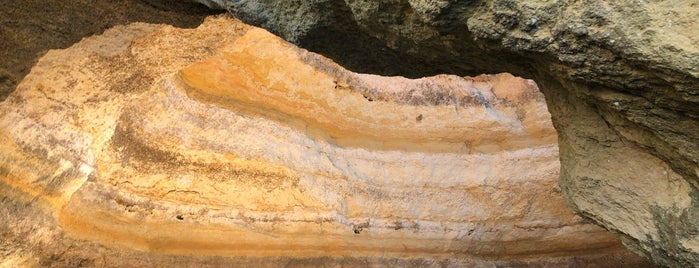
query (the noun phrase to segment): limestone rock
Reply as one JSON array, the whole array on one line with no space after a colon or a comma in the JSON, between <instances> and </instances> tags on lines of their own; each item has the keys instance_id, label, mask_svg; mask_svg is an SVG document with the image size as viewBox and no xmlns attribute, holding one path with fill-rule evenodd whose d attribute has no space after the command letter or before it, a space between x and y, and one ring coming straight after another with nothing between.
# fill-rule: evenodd
<instances>
[{"instance_id":1,"label":"limestone rock","mask_svg":"<svg viewBox=\"0 0 699 268\"><path fill-rule=\"evenodd\" d=\"M2 265L101 266L187 265L208 266L311 266L315 265L380 266L606 265L645 265L644 260L626 251L615 236L569 211L556 184L559 174L558 147L544 99L534 82L505 74L464 77L445 75L415 79L352 73L322 56L299 49L263 30L224 17L211 18L195 30L139 23L115 28L65 49L48 52L0 107L0 168Z\"/></svg>"},{"instance_id":2,"label":"limestone rock","mask_svg":"<svg viewBox=\"0 0 699 268\"><path fill-rule=\"evenodd\" d=\"M559 133L562 167L561 186L568 201L577 212L624 237L628 246L667 266L699 266L699 191L699 40L698 33L699 1L522 1L510 0L452 1L441 0L425 1L350 0L338 1L243 1L228 1L234 14L247 22L264 27L304 47L326 54L353 70L387 74L401 74L419 77L426 74L449 73L468 75L506 71L535 80L546 97L554 124Z\"/></svg>"}]
</instances>

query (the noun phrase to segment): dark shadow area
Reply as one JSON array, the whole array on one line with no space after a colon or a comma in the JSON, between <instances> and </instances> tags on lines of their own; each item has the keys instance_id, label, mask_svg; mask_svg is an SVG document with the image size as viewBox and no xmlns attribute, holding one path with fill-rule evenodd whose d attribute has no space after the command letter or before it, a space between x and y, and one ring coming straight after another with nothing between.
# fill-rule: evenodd
<instances>
[{"instance_id":1,"label":"dark shadow area","mask_svg":"<svg viewBox=\"0 0 699 268\"><path fill-rule=\"evenodd\" d=\"M329 58L345 68L354 72L374 74L385 76L403 76L409 78L417 78L442 74L453 74L461 76L475 76L486 73L494 74L504 72L509 72L522 77L533 77L534 64L538 61L505 51L489 52L490 58L478 57L473 57L471 62L463 62L461 57L451 57L447 55L439 55L439 52L425 52L440 56L429 61L388 47L384 42L365 33L353 22L349 22L338 28L334 25L313 29L299 40L298 45L303 48ZM486 49L475 47L479 44L464 44L463 50L467 53L483 53Z\"/></svg>"},{"instance_id":2,"label":"dark shadow area","mask_svg":"<svg viewBox=\"0 0 699 268\"><path fill-rule=\"evenodd\" d=\"M223 11L212 10L203 5L180 0L73 0L69 1L59 0L28 0L24 1L0 0L0 65L0 101L6 98L36 62L47 50L65 48L79 41L84 37L102 33L103 31L116 25L122 25L134 22L161 23L183 28L193 28L199 25L206 16L220 13Z\"/></svg>"},{"instance_id":3,"label":"dark shadow area","mask_svg":"<svg viewBox=\"0 0 699 268\"><path fill-rule=\"evenodd\" d=\"M442 49L443 43L438 38L425 40L421 45L408 40L398 40L398 50L387 46L386 42L370 35L358 25L351 10L343 1L329 1L317 5L316 9L326 11L317 26L312 28L296 42L300 47L327 57L349 70L361 73L368 73L386 76L402 76L410 78L417 78L442 74L453 74L463 76L475 76L486 73L509 72L522 77L532 77L533 62L532 58L499 49L501 45L484 40L469 42L455 42L451 44L455 51L460 51L458 56ZM434 25L441 34L450 35L455 40L474 40L472 34L458 18L469 9L465 8L450 11L440 15L438 26ZM383 23L391 24L391 20L401 20L405 18L386 16L386 22L379 21L367 27L383 28ZM244 22L259 26L265 22L247 18L252 16L248 14L241 17ZM406 1L396 9L411 9ZM385 10L386 14L401 13L393 10ZM405 50L414 50L408 54ZM271 27L272 33L277 30ZM476 1L470 5L478 5ZM470 61L463 61L466 57Z\"/></svg>"},{"instance_id":4,"label":"dark shadow area","mask_svg":"<svg viewBox=\"0 0 699 268\"><path fill-rule=\"evenodd\" d=\"M443 73L438 71L427 62L389 48L381 41L366 34L359 29L347 31L329 28L317 28L303 37L300 41L300 46L308 50L322 55L331 59L345 68L355 72L364 73L378 74L386 76L402 76L414 78L433 75Z\"/></svg>"},{"instance_id":5,"label":"dark shadow area","mask_svg":"<svg viewBox=\"0 0 699 268\"><path fill-rule=\"evenodd\" d=\"M354 72L375 74L386 76L402 76L410 78L417 78L442 74L453 74L461 76L475 76L486 73L494 73L509 72L522 77L532 77L534 66L538 61L532 58L499 49L500 44L490 44L485 39L478 42L458 43L454 45L456 50L464 53L460 55L449 55L437 46L412 44L417 50L409 54L401 50L388 47L385 42L369 35L356 24L349 10L344 11L336 7L332 19L344 21L341 23L329 23L325 26L313 28L298 40L298 46L308 50L322 55L331 59L345 68ZM459 27L464 28L460 30L444 29L458 33L454 38L458 40L474 40L470 32L462 26L445 25L445 28ZM439 42L436 40L427 40L426 42ZM482 57L484 53L488 53L489 57ZM471 59L465 63L464 58Z\"/></svg>"}]
</instances>

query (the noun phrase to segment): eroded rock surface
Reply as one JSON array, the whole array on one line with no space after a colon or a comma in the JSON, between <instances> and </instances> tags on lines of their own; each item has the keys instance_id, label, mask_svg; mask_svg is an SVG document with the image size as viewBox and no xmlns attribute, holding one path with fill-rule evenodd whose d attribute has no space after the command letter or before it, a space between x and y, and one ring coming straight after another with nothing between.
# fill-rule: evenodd
<instances>
[{"instance_id":1,"label":"eroded rock surface","mask_svg":"<svg viewBox=\"0 0 699 268\"><path fill-rule=\"evenodd\" d=\"M3 6L0 10L0 58L4 59L0 63L0 101L7 97L42 55L49 49L66 48L79 41L84 37L100 33L116 25L121 25L134 22L165 23L178 27L193 28L200 24L205 17L222 11L211 10L199 4L180 0L115 0L111 1L91 0L64 1L59 0L28 0L24 1L3 1Z\"/></svg>"},{"instance_id":2,"label":"eroded rock surface","mask_svg":"<svg viewBox=\"0 0 699 268\"><path fill-rule=\"evenodd\" d=\"M440 73L468 75L506 71L536 80L546 97L560 140L562 168L561 186L568 201L576 211L624 237L628 246L664 265L673 266L699 266L699 191L699 42L698 33L699 1L519 1L511 0L445 1L382 0L270 1L243 0L239 1L221 1L237 16L247 22L265 27L289 40L330 56L350 69L367 72L413 76Z\"/></svg>"},{"instance_id":3,"label":"eroded rock surface","mask_svg":"<svg viewBox=\"0 0 699 268\"><path fill-rule=\"evenodd\" d=\"M219 266L302 266L317 265L378 266L608 265L634 266L647 265L641 258L625 250L616 237L567 209L557 183L559 174L558 149L546 105L534 82L505 74L468 77L445 75L415 79L351 73L324 57L301 50L263 30L226 18L211 18L195 30L158 25L134 24L109 30L104 35L88 38L68 49L49 51L0 107L0 174L2 245L0 253L3 265L111 266L176 265Z\"/></svg>"}]
</instances>

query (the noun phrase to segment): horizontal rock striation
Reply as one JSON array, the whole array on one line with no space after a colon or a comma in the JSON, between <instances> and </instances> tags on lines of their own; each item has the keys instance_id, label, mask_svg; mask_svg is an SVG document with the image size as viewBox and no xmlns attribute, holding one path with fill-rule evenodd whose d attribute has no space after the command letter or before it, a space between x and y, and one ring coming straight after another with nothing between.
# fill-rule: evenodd
<instances>
[{"instance_id":1,"label":"horizontal rock striation","mask_svg":"<svg viewBox=\"0 0 699 268\"><path fill-rule=\"evenodd\" d=\"M138 23L109 30L103 35L88 38L72 47L48 52L0 107L0 180L3 265L111 266L176 265L221 266L306 266L313 265L380 266L605 265L645 265L643 260L623 249L616 237L567 210L557 182L559 171L557 139L545 103L534 82L505 74L464 77L445 75L415 79L352 73L321 56L297 48L267 32L225 17L211 18L194 30Z\"/></svg>"},{"instance_id":2,"label":"horizontal rock striation","mask_svg":"<svg viewBox=\"0 0 699 268\"><path fill-rule=\"evenodd\" d=\"M562 168L560 185L571 207L579 213L622 236L629 247L663 265L676 267L699 266L697 189L699 182L699 43L697 38L699 10L697 1L522 1L510 0L450 1L388 1L344 0L308 1L269 1L243 0L223 2L231 12L246 22L263 27L301 46L327 55L352 70L366 72L417 77L440 73L467 75L508 72L535 80L546 97L559 138Z\"/></svg>"}]
</instances>

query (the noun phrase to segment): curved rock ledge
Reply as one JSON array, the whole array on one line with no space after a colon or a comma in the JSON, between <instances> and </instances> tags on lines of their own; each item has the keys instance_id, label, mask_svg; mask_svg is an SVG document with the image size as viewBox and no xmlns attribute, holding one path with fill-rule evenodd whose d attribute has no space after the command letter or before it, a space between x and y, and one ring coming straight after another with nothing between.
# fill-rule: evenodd
<instances>
[{"instance_id":1,"label":"curved rock ledge","mask_svg":"<svg viewBox=\"0 0 699 268\"><path fill-rule=\"evenodd\" d=\"M344 66L355 71L416 77L444 73L464 75L506 72L535 80L546 97L559 138L562 168L560 184L569 205L581 215L620 235L628 247L651 258L658 264L676 267L699 266L699 194L699 44L698 31L699 3L695 1L540 1L494 0L459 1L435 0L334 0L312 1L290 0L222 0L217 2L243 21L265 28L305 48L327 55Z\"/></svg>"},{"instance_id":2,"label":"curved rock ledge","mask_svg":"<svg viewBox=\"0 0 699 268\"><path fill-rule=\"evenodd\" d=\"M412 80L400 77L383 77L349 72L321 56L301 50L263 30L221 17L211 18L194 31L144 23L115 28L63 50L49 51L0 108L0 183L3 217L0 221L8 247L0 252L6 265L88 265L99 266L193 264L206 266L237 265L305 266L315 264L433 266L549 265L590 264L647 265L644 260L626 251L615 236L568 211L557 183L559 171L557 139L542 97L533 82L506 74L465 77L445 75Z\"/></svg>"}]
</instances>

